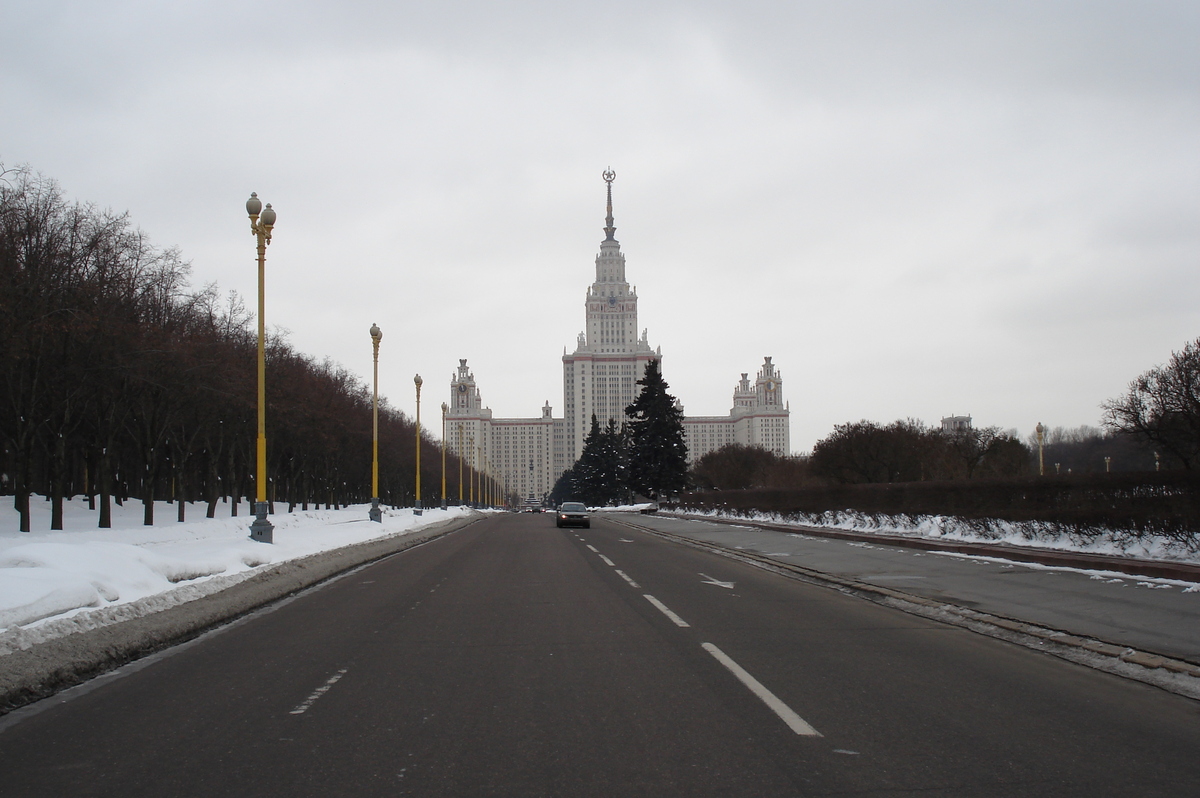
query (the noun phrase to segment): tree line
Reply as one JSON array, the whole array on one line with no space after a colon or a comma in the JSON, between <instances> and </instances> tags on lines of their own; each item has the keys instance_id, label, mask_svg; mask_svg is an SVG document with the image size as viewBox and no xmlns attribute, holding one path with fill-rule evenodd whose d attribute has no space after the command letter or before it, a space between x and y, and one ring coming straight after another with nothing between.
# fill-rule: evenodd
<instances>
[{"instance_id":1,"label":"tree line","mask_svg":"<svg viewBox=\"0 0 1200 798\"><path fill-rule=\"evenodd\" d=\"M62 529L63 499L85 495L103 528L111 525L111 502L143 501L145 523L152 524L155 499L177 500L179 520L184 520L185 502L204 501L211 518L219 501L231 501L234 516L241 499L253 496L257 421L257 339L252 316L235 293L222 297L214 284L195 291L188 284L190 266L176 249L155 247L127 216L66 199L57 183L26 168L0 168L0 362L0 440L4 445L0 490L13 496L22 531L30 530L30 495L45 494L51 502L51 529ZM269 500L307 509L310 504L337 507L371 498L372 395L368 386L340 365L295 351L281 335L272 334L266 346ZM383 400L379 410L380 498L391 505L412 503L415 479L415 424ZM439 443L425 438L427 453L422 470L424 485L440 484ZM451 453L446 471L457 493L458 463Z\"/></svg>"}]
</instances>

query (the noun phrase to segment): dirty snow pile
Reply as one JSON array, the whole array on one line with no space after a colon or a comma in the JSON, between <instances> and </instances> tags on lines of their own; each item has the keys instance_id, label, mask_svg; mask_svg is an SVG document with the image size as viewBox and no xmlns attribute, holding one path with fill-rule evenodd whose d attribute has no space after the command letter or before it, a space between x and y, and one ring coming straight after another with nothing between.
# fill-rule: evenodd
<instances>
[{"instance_id":1,"label":"dirty snow pile","mask_svg":"<svg viewBox=\"0 0 1200 798\"><path fill-rule=\"evenodd\" d=\"M1063 551L1190 563L1200 563L1200 553L1192 542L1115 530L1085 538L1061 532L1050 525L1033 522L1016 523L998 519L969 521L951 516L897 516L859 512L851 510L790 515L763 512L737 513L689 509L673 511L677 514L727 518L801 527L811 527L932 539L1009 545Z\"/></svg>"},{"instance_id":2,"label":"dirty snow pile","mask_svg":"<svg viewBox=\"0 0 1200 798\"><path fill-rule=\"evenodd\" d=\"M274 544L257 543L247 536L252 515L230 516L230 504L219 504L216 519L204 518L205 504L187 505L187 516L196 520L176 522L176 505L157 503L154 527L144 526L140 501L113 507L112 529L96 529L97 514L80 498L64 503L64 531L50 531L49 503L33 500L31 533L20 533L17 514L10 505L0 510L0 630L0 654L68 633L160 610L216 592L251 576L269 565L383 537L409 532L472 512L466 508L430 509L417 518L410 509L384 509L383 524L369 522L367 504L339 510L313 509L269 516L274 528Z\"/></svg>"}]
</instances>

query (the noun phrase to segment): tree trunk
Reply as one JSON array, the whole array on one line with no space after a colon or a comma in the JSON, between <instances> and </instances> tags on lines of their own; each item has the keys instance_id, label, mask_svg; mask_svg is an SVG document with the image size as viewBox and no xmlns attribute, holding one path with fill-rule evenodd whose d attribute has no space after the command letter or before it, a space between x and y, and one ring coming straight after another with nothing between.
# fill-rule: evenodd
<instances>
[{"instance_id":1,"label":"tree trunk","mask_svg":"<svg viewBox=\"0 0 1200 798\"><path fill-rule=\"evenodd\" d=\"M111 475L109 458L105 447L101 453L99 461L98 488L100 499L99 521L98 528L111 528Z\"/></svg>"},{"instance_id":2,"label":"tree trunk","mask_svg":"<svg viewBox=\"0 0 1200 798\"><path fill-rule=\"evenodd\" d=\"M30 513L30 496L28 490L21 484L16 490L14 497L14 507L19 515L19 531L24 532L31 532Z\"/></svg>"},{"instance_id":3,"label":"tree trunk","mask_svg":"<svg viewBox=\"0 0 1200 798\"><path fill-rule=\"evenodd\" d=\"M176 498L177 502L177 522L181 523L185 521L185 508L187 491L186 491L182 468L180 468L176 483L178 490L178 494Z\"/></svg>"},{"instance_id":4,"label":"tree trunk","mask_svg":"<svg viewBox=\"0 0 1200 798\"><path fill-rule=\"evenodd\" d=\"M144 519L142 523L146 526L154 526L154 505L155 497L153 481L149 481L143 490Z\"/></svg>"},{"instance_id":5,"label":"tree trunk","mask_svg":"<svg viewBox=\"0 0 1200 798\"><path fill-rule=\"evenodd\" d=\"M95 511L96 507L94 487L91 483L91 476L86 453L84 459L84 491L88 500L88 507L89 511Z\"/></svg>"}]
</instances>

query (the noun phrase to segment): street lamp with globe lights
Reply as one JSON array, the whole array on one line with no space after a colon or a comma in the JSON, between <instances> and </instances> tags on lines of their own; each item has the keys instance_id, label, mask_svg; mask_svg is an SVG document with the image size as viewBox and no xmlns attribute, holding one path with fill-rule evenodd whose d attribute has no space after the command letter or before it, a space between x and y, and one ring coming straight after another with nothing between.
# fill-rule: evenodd
<instances>
[{"instance_id":1,"label":"street lamp with globe lights","mask_svg":"<svg viewBox=\"0 0 1200 798\"><path fill-rule=\"evenodd\" d=\"M371 508L369 512L369 519L374 522L382 523L382 516L379 499L378 476L378 368L379 347L382 337L382 332L374 322L369 330L373 345L373 447L372 470L372 491Z\"/></svg>"},{"instance_id":2,"label":"street lamp with globe lights","mask_svg":"<svg viewBox=\"0 0 1200 798\"><path fill-rule=\"evenodd\" d=\"M268 520L265 418L265 249L270 243L277 216L269 202L265 207L255 192L245 204L251 223L251 231L257 239L258 289L258 387L257 402L258 406L256 456L256 501L254 507L255 519L250 528L251 538L258 542L273 543L273 526Z\"/></svg>"},{"instance_id":3,"label":"street lamp with globe lights","mask_svg":"<svg viewBox=\"0 0 1200 798\"><path fill-rule=\"evenodd\" d=\"M449 408L447 403L443 402L441 405L442 417L441 458L441 510L447 509L446 470L446 418Z\"/></svg>"},{"instance_id":4,"label":"street lamp with globe lights","mask_svg":"<svg viewBox=\"0 0 1200 798\"><path fill-rule=\"evenodd\" d=\"M1044 476L1044 440L1046 429L1039 421L1035 429L1036 433L1036 438L1038 445L1039 476Z\"/></svg>"},{"instance_id":5,"label":"street lamp with globe lights","mask_svg":"<svg viewBox=\"0 0 1200 798\"><path fill-rule=\"evenodd\" d=\"M416 390L416 459L415 496L414 515L419 516L423 514L421 496L421 437L420 414L420 397L423 380L418 373L414 378L414 382Z\"/></svg>"}]
</instances>

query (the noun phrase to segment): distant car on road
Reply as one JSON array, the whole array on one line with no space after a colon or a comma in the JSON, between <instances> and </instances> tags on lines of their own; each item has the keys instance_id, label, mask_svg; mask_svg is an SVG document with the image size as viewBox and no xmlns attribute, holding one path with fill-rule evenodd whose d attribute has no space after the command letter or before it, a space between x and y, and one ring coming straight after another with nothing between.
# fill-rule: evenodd
<instances>
[{"instance_id":1,"label":"distant car on road","mask_svg":"<svg viewBox=\"0 0 1200 798\"><path fill-rule=\"evenodd\" d=\"M583 528L590 528L590 517L586 506L578 502L565 502L559 508L556 518L556 527L561 528L567 526L579 526Z\"/></svg>"}]
</instances>

